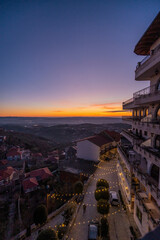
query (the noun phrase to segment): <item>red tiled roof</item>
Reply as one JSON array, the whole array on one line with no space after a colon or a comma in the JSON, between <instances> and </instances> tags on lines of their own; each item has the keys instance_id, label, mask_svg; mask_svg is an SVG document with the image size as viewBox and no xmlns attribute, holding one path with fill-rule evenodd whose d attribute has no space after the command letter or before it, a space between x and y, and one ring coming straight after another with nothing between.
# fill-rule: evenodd
<instances>
[{"instance_id":1,"label":"red tiled roof","mask_svg":"<svg viewBox=\"0 0 160 240\"><path fill-rule=\"evenodd\" d=\"M33 153L32 156L35 157L42 157L42 154L40 153Z\"/></svg>"},{"instance_id":2,"label":"red tiled roof","mask_svg":"<svg viewBox=\"0 0 160 240\"><path fill-rule=\"evenodd\" d=\"M0 175L1 181L3 178L3 180L7 178L14 172L16 172L16 171L13 167L9 166L9 167L4 168L6 169L0 170Z\"/></svg>"},{"instance_id":3,"label":"red tiled roof","mask_svg":"<svg viewBox=\"0 0 160 240\"><path fill-rule=\"evenodd\" d=\"M49 169L46 167L44 168L43 168L31 171L30 174L31 177L35 177L39 180L43 180L49 178L51 176L53 176Z\"/></svg>"},{"instance_id":4,"label":"red tiled roof","mask_svg":"<svg viewBox=\"0 0 160 240\"><path fill-rule=\"evenodd\" d=\"M5 165L9 162L5 159L1 160L0 161L0 165Z\"/></svg>"},{"instance_id":5,"label":"red tiled roof","mask_svg":"<svg viewBox=\"0 0 160 240\"><path fill-rule=\"evenodd\" d=\"M100 135L96 135L87 139L85 139L100 147L113 141L110 137L105 137Z\"/></svg>"},{"instance_id":6,"label":"red tiled roof","mask_svg":"<svg viewBox=\"0 0 160 240\"><path fill-rule=\"evenodd\" d=\"M21 154L17 149L10 149L8 153L6 155L7 157L12 156L22 155Z\"/></svg>"},{"instance_id":7,"label":"red tiled roof","mask_svg":"<svg viewBox=\"0 0 160 240\"><path fill-rule=\"evenodd\" d=\"M34 177L27 179L23 180L22 184L23 186L24 191L29 190L27 189L31 189L39 185L35 177Z\"/></svg>"},{"instance_id":8,"label":"red tiled roof","mask_svg":"<svg viewBox=\"0 0 160 240\"><path fill-rule=\"evenodd\" d=\"M102 133L103 134L104 133L111 137L114 141L119 142L120 140L120 133L113 131L104 130Z\"/></svg>"}]
</instances>

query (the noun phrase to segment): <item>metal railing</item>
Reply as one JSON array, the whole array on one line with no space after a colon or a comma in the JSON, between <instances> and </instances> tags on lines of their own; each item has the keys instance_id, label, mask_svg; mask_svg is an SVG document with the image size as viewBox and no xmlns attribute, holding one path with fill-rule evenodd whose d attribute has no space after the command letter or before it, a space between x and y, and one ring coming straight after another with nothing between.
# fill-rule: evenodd
<instances>
[{"instance_id":1,"label":"metal railing","mask_svg":"<svg viewBox=\"0 0 160 240\"><path fill-rule=\"evenodd\" d=\"M143 89L142 89L138 91L133 94L133 99L136 99L142 96L149 95L155 93L157 90L157 92L160 91L160 89L158 89L157 84L153 84L155 85L152 85Z\"/></svg>"},{"instance_id":2,"label":"metal railing","mask_svg":"<svg viewBox=\"0 0 160 240\"><path fill-rule=\"evenodd\" d=\"M129 99L124 102L123 101L123 106L128 104L132 102L133 102L133 98L132 98L130 99Z\"/></svg>"},{"instance_id":3,"label":"metal railing","mask_svg":"<svg viewBox=\"0 0 160 240\"><path fill-rule=\"evenodd\" d=\"M150 60L150 56L151 57L157 53L158 51L159 53L160 48L160 44L153 50L151 50L151 55L148 55L143 58L142 61L137 63L136 70L142 65L144 64L142 63L145 63L149 58Z\"/></svg>"}]
</instances>

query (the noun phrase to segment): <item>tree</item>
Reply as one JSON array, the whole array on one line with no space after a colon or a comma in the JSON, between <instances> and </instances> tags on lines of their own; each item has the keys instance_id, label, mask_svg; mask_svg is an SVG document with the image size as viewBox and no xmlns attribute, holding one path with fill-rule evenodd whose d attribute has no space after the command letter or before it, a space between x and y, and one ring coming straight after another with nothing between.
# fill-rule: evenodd
<instances>
[{"instance_id":1,"label":"tree","mask_svg":"<svg viewBox=\"0 0 160 240\"><path fill-rule=\"evenodd\" d=\"M46 206L44 205L39 205L36 209L34 213L34 217L32 218L34 218L34 222L36 225L45 223L47 219L48 214L47 211Z\"/></svg>"},{"instance_id":2,"label":"tree","mask_svg":"<svg viewBox=\"0 0 160 240\"><path fill-rule=\"evenodd\" d=\"M74 185L74 193L81 194L83 190L83 183L81 181L77 181Z\"/></svg>"},{"instance_id":3,"label":"tree","mask_svg":"<svg viewBox=\"0 0 160 240\"><path fill-rule=\"evenodd\" d=\"M98 187L95 191L95 199L98 201L101 199L109 200L109 192L107 188L105 187Z\"/></svg>"},{"instance_id":4,"label":"tree","mask_svg":"<svg viewBox=\"0 0 160 240\"><path fill-rule=\"evenodd\" d=\"M36 240L58 240L55 230L52 228L47 228L49 229L42 230L38 236Z\"/></svg>"},{"instance_id":5,"label":"tree","mask_svg":"<svg viewBox=\"0 0 160 240\"><path fill-rule=\"evenodd\" d=\"M109 212L109 205L108 201L104 199L100 199L97 203L97 211L102 214L108 214Z\"/></svg>"},{"instance_id":6,"label":"tree","mask_svg":"<svg viewBox=\"0 0 160 240\"><path fill-rule=\"evenodd\" d=\"M101 235L102 237L106 237L108 234L109 230L109 226L108 221L106 217L102 217L101 219L101 223L100 227L101 231Z\"/></svg>"},{"instance_id":7,"label":"tree","mask_svg":"<svg viewBox=\"0 0 160 240\"><path fill-rule=\"evenodd\" d=\"M58 239L62 239L65 234L67 231L67 226L63 224L61 225L59 225L57 229L58 229Z\"/></svg>"},{"instance_id":8,"label":"tree","mask_svg":"<svg viewBox=\"0 0 160 240\"><path fill-rule=\"evenodd\" d=\"M107 180L103 179L99 179L97 182L96 186L98 187L96 188L101 187L105 187L109 189L109 182L108 184Z\"/></svg>"}]
</instances>

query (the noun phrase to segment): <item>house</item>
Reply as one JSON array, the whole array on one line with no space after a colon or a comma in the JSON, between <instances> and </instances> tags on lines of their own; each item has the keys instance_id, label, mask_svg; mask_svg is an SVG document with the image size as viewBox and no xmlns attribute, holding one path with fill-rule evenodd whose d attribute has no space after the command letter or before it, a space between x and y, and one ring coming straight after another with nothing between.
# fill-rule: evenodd
<instances>
[{"instance_id":1,"label":"house","mask_svg":"<svg viewBox=\"0 0 160 240\"><path fill-rule=\"evenodd\" d=\"M2 169L6 168L7 163L8 165L8 160L4 159L3 159L1 160L0 161L0 169Z\"/></svg>"},{"instance_id":2,"label":"house","mask_svg":"<svg viewBox=\"0 0 160 240\"><path fill-rule=\"evenodd\" d=\"M0 136L0 144L4 143L6 140L6 136Z\"/></svg>"},{"instance_id":3,"label":"house","mask_svg":"<svg viewBox=\"0 0 160 240\"><path fill-rule=\"evenodd\" d=\"M8 182L12 180L13 180L14 176L14 174L18 171L13 168L14 167L9 166L5 168L0 170L0 184L5 183L3 182Z\"/></svg>"},{"instance_id":4,"label":"house","mask_svg":"<svg viewBox=\"0 0 160 240\"><path fill-rule=\"evenodd\" d=\"M32 172L27 173L27 177L32 177L30 178L34 177L33 178L35 177L37 180L38 181L43 181L48 179L52 177L53 177L53 175L47 167L46 167L44 168L43 168L31 171Z\"/></svg>"},{"instance_id":5,"label":"house","mask_svg":"<svg viewBox=\"0 0 160 240\"><path fill-rule=\"evenodd\" d=\"M10 161L13 160L21 160L22 156L22 152L21 152L19 147L13 147L10 149L9 150L6 155L8 161L9 159Z\"/></svg>"},{"instance_id":6,"label":"house","mask_svg":"<svg viewBox=\"0 0 160 240\"><path fill-rule=\"evenodd\" d=\"M114 140L110 137L108 136L104 136L101 134L93 136L77 141L77 157L78 158L91 161L97 162L100 160L100 156L101 152L105 151L105 149L106 149L113 144Z\"/></svg>"},{"instance_id":7,"label":"house","mask_svg":"<svg viewBox=\"0 0 160 240\"><path fill-rule=\"evenodd\" d=\"M27 150L22 150L21 152L21 156L22 160L29 160L31 158L31 154L30 150L26 149Z\"/></svg>"},{"instance_id":8,"label":"house","mask_svg":"<svg viewBox=\"0 0 160 240\"><path fill-rule=\"evenodd\" d=\"M24 179L22 183L23 189L25 193L29 193L33 191L36 191L39 185L37 181L36 177L32 177L30 178Z\"/></svg>"},{"instance_id":9,"label":"house","mask_svg":"<svg viewBox=\"0 0 160 240\"><path fill-rule=\"evenodd\" d=\"M65 149L65 158L66 160L71 159L75 159L76 157L77 150L76 147L71 146L66 148Z\"/></svg>"},{"instance_id":10,"label":"house","mask_svg":"<svg viewBox=\"0 0 160 240\"><path fill-rule=\"evenodd\" d=\"M136 45L134 51L138 55L146 57L143 60L137 64L135 71L135 80L140 81L149 81L149 86L134 93L132 98L124 102L123 103L123 109L132 111L132 116L124 118L123 120L131 125L131 129L125 130L121 132L122 138L118 150L119 155L117 167L121 191L127 206L131 213L132 213L137 226L142 236L143 236L149 231L154 230L156 226L159 226L160 220L160 11L156 17L145 32ZM160 237L156 238L150 238L151 233L141 239L160 239Z\"/></svg>"},{"instance_id":11,"label":"house","mask_svg":"<svg viewBox=\"0 0 160 240\"><path fill-rule=\"evenodd\" d=\"M59 162L59 158L54 156L52 156L50 155L49 157L45 159L45 162L48 164L58 164Z\"/></svg>"}]
</instances>

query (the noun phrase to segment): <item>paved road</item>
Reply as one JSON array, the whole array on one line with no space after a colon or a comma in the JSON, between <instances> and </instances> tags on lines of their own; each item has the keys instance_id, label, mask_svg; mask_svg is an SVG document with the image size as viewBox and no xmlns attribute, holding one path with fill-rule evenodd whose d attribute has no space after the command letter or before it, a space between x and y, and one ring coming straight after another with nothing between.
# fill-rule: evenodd
<instances>
[{"instance_id":1,"label":"paved road","mask_svg":"<svg viewBox=\"0 0 160 240\"><path fill-rule=\"evenodd\" d=\"M93 192L94 192L96 187L96 183L99 178L103 178L106 179L109 183L111 189L114 190L118 191L119 188L116 167L116 161L115 159L108 162L101 162L95 173L93 179L88 187L87 192L87 193L84 198L84 202L87 206L86 211L84 214L82 204L81 206L78 213L74 224L69 234L69 240L87 240L88 238L88 223L92 220L98 219L102 216L97 212L96 205L96 200L95 200ZM126 214L123 210L122 206L118 206L120 207L110 207L110 212L108 218L110 229L110 236L111 240L129 240L131 236L130 232L129 227L130 226L128 218Z\"/></svg>"}]
</instances>

